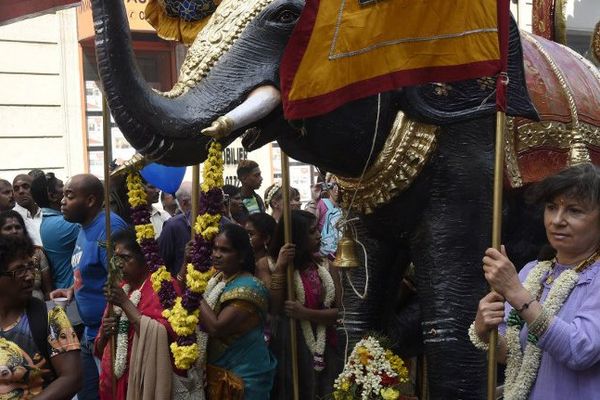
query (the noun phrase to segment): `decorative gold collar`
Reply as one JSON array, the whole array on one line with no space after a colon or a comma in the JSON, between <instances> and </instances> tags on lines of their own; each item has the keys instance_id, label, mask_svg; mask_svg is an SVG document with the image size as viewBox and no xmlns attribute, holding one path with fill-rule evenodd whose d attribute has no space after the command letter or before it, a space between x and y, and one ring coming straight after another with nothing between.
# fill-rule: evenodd
<instances>
[{"instance_id":1,"label":"decorative gold collar","mask_svg":"<svg viewBox=\"0 0 600 400\"><path fill-rule=\"evenodd\" d=\"M439 127L417 122L408 118L400 111L397 115L384 147L371 167L367 170L362 178L351 178L336 176L337 182L343 190L342 204L343 208L351 208L358 212L368 214L374 212L375 208L387 204L390 200L409 187L422 170L436 146Z\"/></svg>"}]
</instances>

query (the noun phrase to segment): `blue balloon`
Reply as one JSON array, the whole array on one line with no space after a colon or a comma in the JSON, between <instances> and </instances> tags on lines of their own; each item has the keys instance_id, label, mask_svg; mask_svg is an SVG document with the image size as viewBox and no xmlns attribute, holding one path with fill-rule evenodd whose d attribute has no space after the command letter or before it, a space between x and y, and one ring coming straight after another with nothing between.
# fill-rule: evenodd
<instances>
[{"instance_id":1,"label":"blue balloon","mask_svg":"<svg viewBox=\"0 0 600 400\"><path fill-rule=\"evenodd\" d=\"M173 167L161 165L162 164L153 163L144 167L140 172L141 175L147 182L165 192L174 194L180 186L186 171L186 167Z\"/></svg>"}]
</instances>

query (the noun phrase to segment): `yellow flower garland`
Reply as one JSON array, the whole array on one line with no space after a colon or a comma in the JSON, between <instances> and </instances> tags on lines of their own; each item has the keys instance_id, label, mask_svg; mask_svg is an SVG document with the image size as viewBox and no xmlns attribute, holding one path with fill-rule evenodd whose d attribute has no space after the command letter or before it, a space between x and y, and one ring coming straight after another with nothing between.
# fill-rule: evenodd
<instances>
[{"instance_id":1,"label":"yellow flower garland","mask_svg":"<svg viewBox=\"0 0 600 400\"><path fill-rule=\"evenodd\" d=\"M128 200L131 207L136 207L147 204L147 197L142 181L140 174L136 171L135 171L128 174L126 180L127 187L128 191Z\"/></svg>"},{"instance_id":2,"label":"yellow flower garland","mask_svg":"<svg viewBox=\"0 0 600 400\"><path fill-rule=\"evenodd\" d=\"M190 314L186 311L182 304L182 298L178 296L173 307L173 308L164 310L162 314L168 320L176 334L180 336L187 336L193 334L199 322L199 309Z\"/></svg>"},{"instance_id":3,"label":"yellow flower garland","mask_svg":"<svg viewBox=\"0 0 600 400\"><path fill-rule=\"evenodd\" d=\"M402 384L408 382L408 370L405 365L404 361L390 350L385 350L385 357L388 361L393 370L398 374L399 379Z\"/></svg>"},{"instance_id":4,"label":"yellow flower garland","mask_svg":"<svg viewBox=\"0 0 600 400\"><path fill-rule=\"evenodd\" d=\"M153 239L155 236L153 225L150 223L151 224L140 225L135 225L136 237L139 244L142 240L147 239Z\"/></svg>"},{"instance_id":5,"label":"yellow flower garland","mask_svg":"<svg viewBox=\"0 0 600 400\"><path fill-rule=\"evenodd\" d=\"M222 147L220 143L216 142L212 142L209 150L207 159L204 163L203 174L203 182L201 187L204 192L208 192L211 188L221 187L224 185L223 174L223 170Z\"/></svg>"},{"instance_id":6,"label":"yellow flower garland","mask_svg":"<svg viewBox=\"0 0 600 400\"><path fill-rule=\"evenodd\" d=\"M205 240L210 241L218 234L219 228L219 223L222 215L218 214L213 215L206 213L197 218L194 228L196 233L202 236Z\"/></svg>"},{"instance_id":7,"label":"yellow flower garland","mask_svg":"<svg viewBox=\"0 0 600 400\"><path fill-rule=\"evenodd\" d=\"M165 281L170 281L171 279L171 275L169 271L167 270L165 266L161 266L161 267L151 275L151 279L152 285L154 291L157 292L160 290L162 282Z\"/></svg>"},{"instance_id":8,"label":"yellow flower garland","mask_svg":"<svg viewBox=\"0 0 600 400\"><path fill-rule=\"evenodd\" d=\"M212 142L203 169L203 181L201 188L205 193L215 188L220 188L224 185L223 174L222 145L217 142ZM187 336L194 333L199 322L199 309L190 314L182 305L182 297L178 296L172 309L166 309L162 312L178 336ZM198 358L200 349L196 343L183 346L173 342L170 347L177 369L189 369ZM147 204L145 189L139 171L131 171L128 175L126 181L128 192L128 200L131 207L143 206ZM205 240L210 241L218 234L221 214L213 215L206 213L198 216L194 225L195 233L202 236ZM212 268L206 272L197 271L192 264L187 264L186 285L189 290L196 293L203 293L209 280L215 272ZM163 282L171 280L171 275L164 266L162 266L151 275L152 286L155 293L159 291ZM146 239L154 239L154 230L152 224L136 225L136 238L139 243Z\"/></svg>"},{"instance_id":9,"label":"yellow flower garland","mask_svg":"<svg viewBox=\"0 0 600 400\"><path fill-rule=\"evenodd\" d=\"M186 370L190 368L194 363L198 357L199 351L197 343L185 346L181 346L174 342L169 346L173 355L175 362L175 366L179 369Z\"/></svg>"},{"instance_id":10,"label":"yellow flower garland","mask_svg":"<svg viewBox=\"0 0 600 400\"><path fill-rule=\"evenodd\" d=\"M186 281L187 287L192 291L198 293L203 293L206 289L207 284L209 279L215 274L215 270L211 268L208 272L202 272L198 271L189 263L186 268L187 268Z\"/></svg>"}]
</instances>

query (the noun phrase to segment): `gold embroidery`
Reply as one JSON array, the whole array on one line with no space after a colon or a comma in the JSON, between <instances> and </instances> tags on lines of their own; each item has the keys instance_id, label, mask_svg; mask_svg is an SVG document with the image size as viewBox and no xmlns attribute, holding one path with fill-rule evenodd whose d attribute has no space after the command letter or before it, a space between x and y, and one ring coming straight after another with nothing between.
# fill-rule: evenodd
<instances>
[{"instance_id":1,"label":"gold embroidery","mask_svg":"<svg viewBox=\"0 0 600 400\"><path fill-rule=\"evenodd\" d=\"M223 55L227 53L233 44L239 37L252 20L272 2L272 0L223 0L217 8L190 48L180 71L178 82L170 91L162 94L166 97L172 98L179 97L198 84L209 72Z\"/></svg>"},{"instance_id":2,"label":"gold embroidery","mask_svg":"<svg viewBox=\"0 0 600 400\"><path fill-rule=\"evenodd\" d=\"M367 171L363 179L336 176L337 182L344 191L343 205L348 208L350 200L354 198L352 208L359 212L372 213L375 208L385 204L398 194L410 186L426 164L436 146L439 127L416 122L405 117L404 113L399 112L393 124L391 132L387 139L384 147L373 164Z\"/></svg>"},{"instance_id":3,"label":"gold embroidery","mask_svg":"<svg viewBox=\"0 0 600 400\"><path fill-rule=\"evenodd\" d=\"M266 312L268 311L268 300L265 295L261 294L253 288L249 287L238 287L233 289L228 290L221 295L220 300L220 305L228 301L235 300L245 300L258 307L261 311ZM252 279L256 280L255 278Z\"/></svg>"},{"instance_id":4,"label":"gold embroidery","mask_svg":"<svg viewBox=\"0 0 600 400\"><path fill-rule=\"evenodd\" d=\"M572 165L591 161L588 149L584 144L584 137L580 130L580 123L577 108L572 90L567 81L564 73L554 61L550 55L537 39L527 32L523 31L523 37L531 42L541 54L548 64L556 77L565 96L568 104L571 117L570 134L569 164Z\"/></svg>"},{"instance_id":5,"label":"gold embroidery","mask_svg":"<svg viewBox=\"0 0 600 400\"><path fill-rule=\"evenodd\" d=\"M505 137L505 159L506 171L512 188L523 187L523 182L518 163L515 144L514 121L514 117L507 117Z\"/></svg>"}]
</instances>

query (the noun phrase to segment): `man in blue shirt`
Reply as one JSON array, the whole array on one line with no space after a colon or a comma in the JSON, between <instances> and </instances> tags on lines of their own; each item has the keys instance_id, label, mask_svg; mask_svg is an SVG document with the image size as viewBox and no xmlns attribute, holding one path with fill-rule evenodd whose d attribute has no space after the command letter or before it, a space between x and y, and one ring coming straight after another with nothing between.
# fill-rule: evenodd
<instances>
[{"instance_id":1,"label":"man in blue shirt","mask_svg":"<svg viewBox=\"0 0 600 400\"><path fill-rule=\"evenodd\" d=\"M74 295L80 316L85 326L84 334L81 341L81 351L84 381L82 390L78 394L78 400L98 399L98 361L93 358L93 344L99 328L103 312L106 305L103 289L107 279L108 269L108 263L106 249L98 244L106 241L105 214L102 208L104 193L104 189L100 180L91 174L74 175L64 186L64 196L61 203L61 210L65 220L82 225L77 238L71 261L74 277L74 286L67 289L58 289L51 293L51 298L63 296L70 300ZM114 232L126 228L126 224L117 214L111 213L111 231Z\"/></svg>"},{"instance_id":2,"label":"man in blue shirt","mask_svg":"<svg viewBox=\"0 0 600 400\"><path fill-rule=\"evenodd\" d=\"M79 225L65 220L60 210L60 203L63 196L64 183L51 172L34 178L31 187L31 193L35 202L41 207L43 216L40 231L43 246L50 265L53 287L57 289L64 289L73 286L73 272L71 264L71 258L80 229Z\"/></svg>"}]
</instances>

